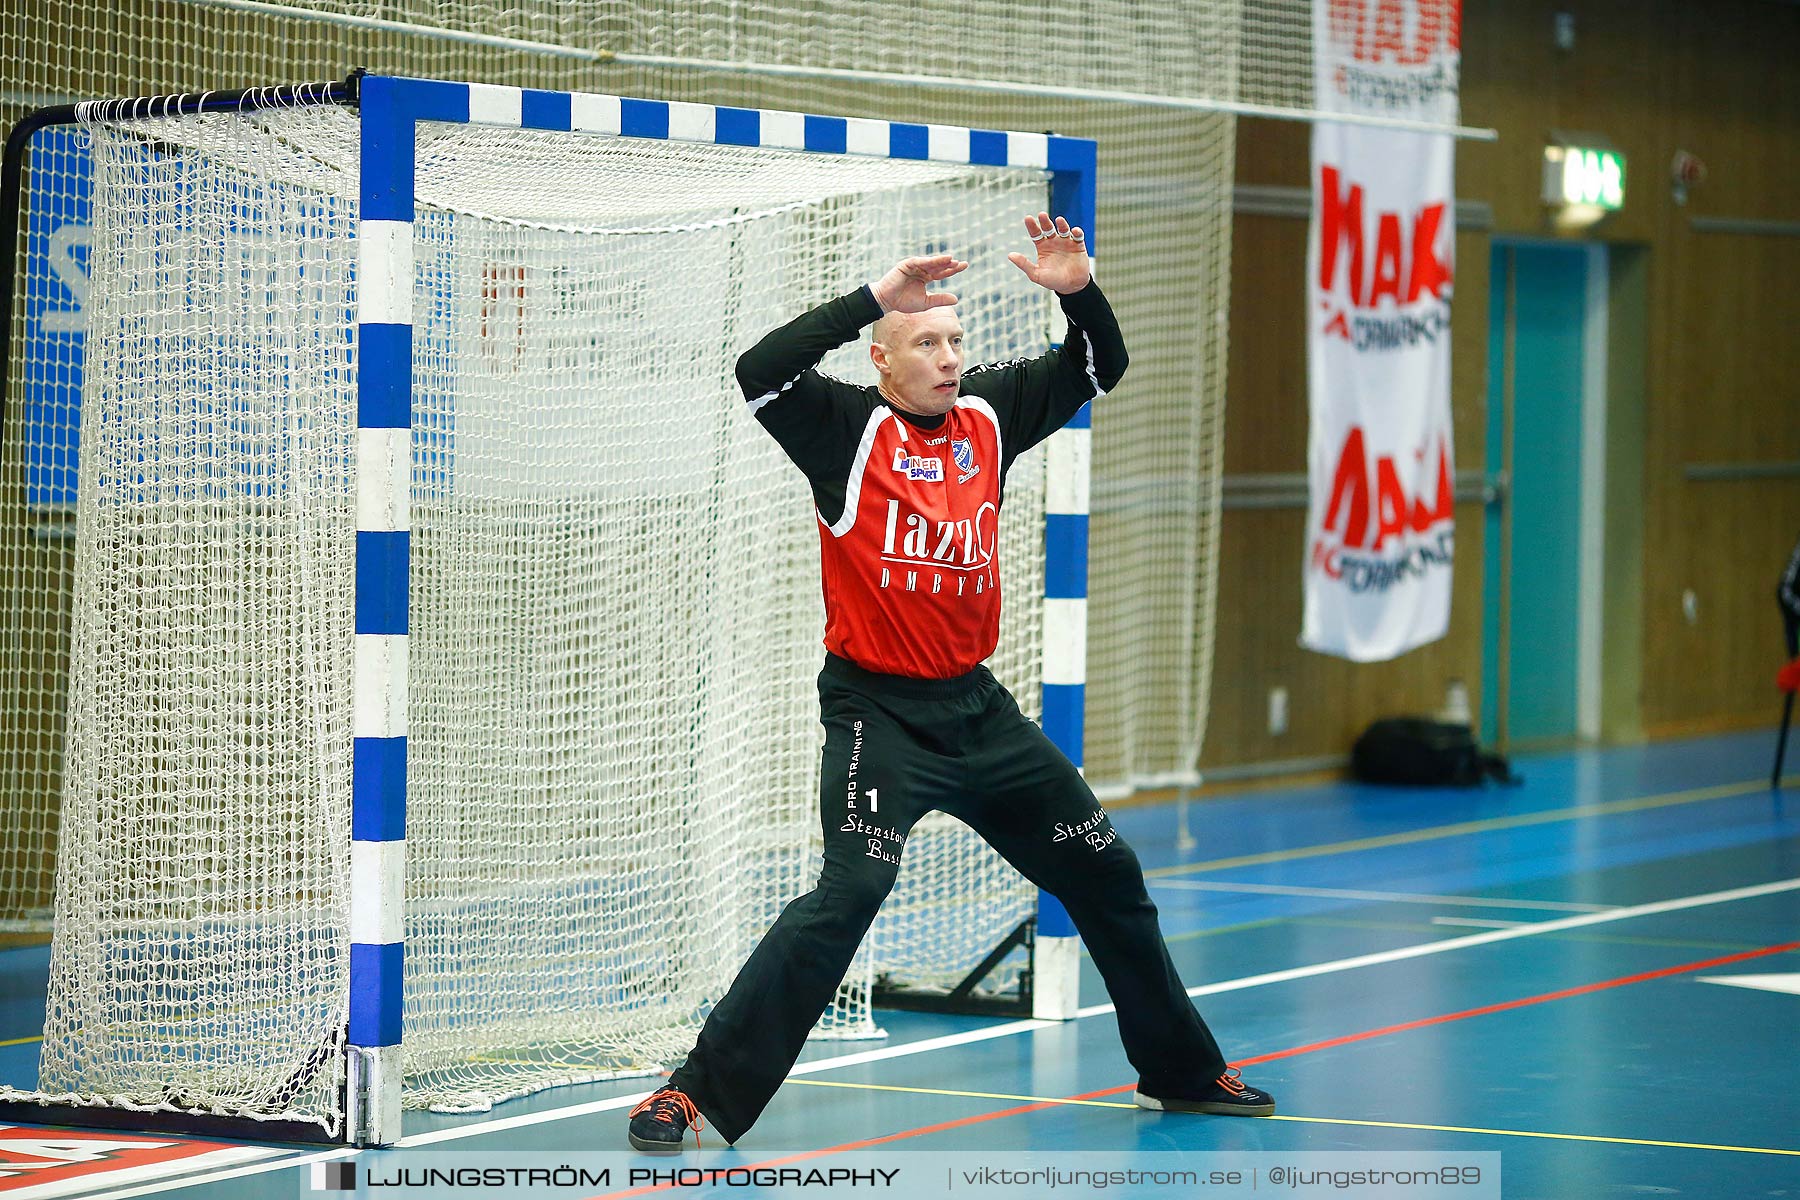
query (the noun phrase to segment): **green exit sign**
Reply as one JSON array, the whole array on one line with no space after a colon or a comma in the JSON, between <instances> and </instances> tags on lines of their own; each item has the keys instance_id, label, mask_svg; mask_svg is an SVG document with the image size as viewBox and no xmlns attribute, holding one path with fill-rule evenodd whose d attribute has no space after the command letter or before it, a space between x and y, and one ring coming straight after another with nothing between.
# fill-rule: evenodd
<instances>
[{"instance_id":1,"label":"green exit sign","mask_svg":"<svg viewBox=\"0 0 1800 1200\"><path fill-rule=\"evenodd\" d=\"M1616 150L1568 145L1553 145L1546 148L1544 155L1543 200L1550 205L1594 207L1608 211L1620 209L1624 203L1625 156Z\"/></svg>"}]
</instances>

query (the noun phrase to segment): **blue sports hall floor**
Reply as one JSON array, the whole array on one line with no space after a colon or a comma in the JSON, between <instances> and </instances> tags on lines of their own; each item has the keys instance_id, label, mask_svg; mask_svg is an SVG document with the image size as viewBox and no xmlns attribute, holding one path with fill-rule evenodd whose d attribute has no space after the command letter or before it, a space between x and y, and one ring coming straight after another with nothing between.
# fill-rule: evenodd
<instances>
[{"instance_id":1,"label":"blue sports hall floor","mask_svg":"<svg viewBox=\"0 0 1800 1200\"><path fill-rule=\"evenodd\" d=\"M907 1162L915 1150L989 1156L1037 1152L1156 1167L1213 1162L1234 1151L1266 1166L1295 1151L1497 1153L1506 1198L1672 1195L1704 1197L1800 1196L1800 781L1769 789L1772 730L1645 745L1518 757L1523 786L1480 790L1402 790L1336 783L1207 797L1186 806L1192 845L1182 848L1176 805L1122 808L1113 816L1144 862L1173 954L1196 1002L1245 1078L1276 1093L1279 1115L1262 1120L1151 1113L1131 1106L1132 1075L1098 979L1084 962L1083 1017L1063 1024L882 1012L886 1042L814 1044L754 1130L731 1150L709 1139L708 1164ZM624 1151L624 1109L648 1088L642 1080L559 1089L467 1118L408 1113L405 1142L380 1156L290 1147L184 1160L192 1166L108 1170L92 1154L81 1170L22 1169L0 1140L0 1192L21 1197L174 1194L212 1199L304 1195L309 1165L329 1158L398 1165L450 1151ZM0 1082L34 1083L47 950L0 950ZM1172 1196L1170 1189L1115 1185L1105 1194ZM682 1188L670 1194L745 1194L745 1188ZM1045 1195L1007 1188L960 1195Z\"/></svg>"}]
</instances>

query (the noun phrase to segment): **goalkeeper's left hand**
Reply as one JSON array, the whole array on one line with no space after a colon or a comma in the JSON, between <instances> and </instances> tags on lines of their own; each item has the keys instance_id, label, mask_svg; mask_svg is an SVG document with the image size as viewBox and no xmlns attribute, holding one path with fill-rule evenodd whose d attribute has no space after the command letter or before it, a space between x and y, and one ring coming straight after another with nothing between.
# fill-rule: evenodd
<instances>
[{"instance_id":1,"label":"goalkeeper's left hand","mask_svg":"<svg viewBox=\"0 0 1800 1200\"><path fill-rule=\"evenodd\" d=\"M1007 257L1035 283L1061 294L1070 294L1085 288L1092 277L1084 232L1078 227L1071 227L1065 218L1058 216L1053 220L1046 211L1024 218L1025 228L1035 244L1037 257L1035 263L1016 251Z\"/></svg>"}]
</instances>

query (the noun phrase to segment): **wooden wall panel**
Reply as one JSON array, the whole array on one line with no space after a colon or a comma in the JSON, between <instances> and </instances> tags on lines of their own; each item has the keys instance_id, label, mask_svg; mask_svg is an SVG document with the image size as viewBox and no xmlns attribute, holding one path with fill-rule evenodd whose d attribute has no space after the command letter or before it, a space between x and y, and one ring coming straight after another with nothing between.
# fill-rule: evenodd
<instances>
[{"instance_id":1,"label":"wooden wall panel","mask_svg":"<svg viewBox=\"0 0 1800 1200\"><path fill-rule=\"evenodd\" d=\"M1686 207L1669 206L1651 257L1652 356L1646 454L1645 725L1653 733L1771 723L1777 710L1771 676L1782 650L1772 588L1800 529L1800 478L1696 483L1683 472L1687 465L1800 462L1800 341L1793 332L1795 279L1800 276L1800 83L1800 10L1785 5L1723 4L1706 11L1680 4L1668 15L1671 34L1688 52L1671 56L1666 69L1685 103L1672 106L1663 148L1683 147L1707 162L1709 178L1691 190ZM1693 218L1788 222L1796 231L1782 236L1696 231ZM1690 589L1697 600L1692 623L1681 600Z\"/></svg>"}]
</instances>

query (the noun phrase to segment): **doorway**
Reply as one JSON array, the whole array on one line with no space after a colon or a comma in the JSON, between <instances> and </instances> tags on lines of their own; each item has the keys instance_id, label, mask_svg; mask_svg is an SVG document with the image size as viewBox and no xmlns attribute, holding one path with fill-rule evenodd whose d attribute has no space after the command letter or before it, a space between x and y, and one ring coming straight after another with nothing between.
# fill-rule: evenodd
<instances>
[{"instance_id":1,"label":"doorway","mask_svg":"<svg viewBox=\"0 0 1800 1200\"><path fill-rule=\"evenodd\" d=\"M1482 738L1499 747L1549 745L1599 737L1605 515L1608 276L1607 248L1601 244L1495 239L1491 251L1488 391L1487 472L1507 479L1504 503L1489 509L1485 531Z\"/></svg>"}]
</instances>

